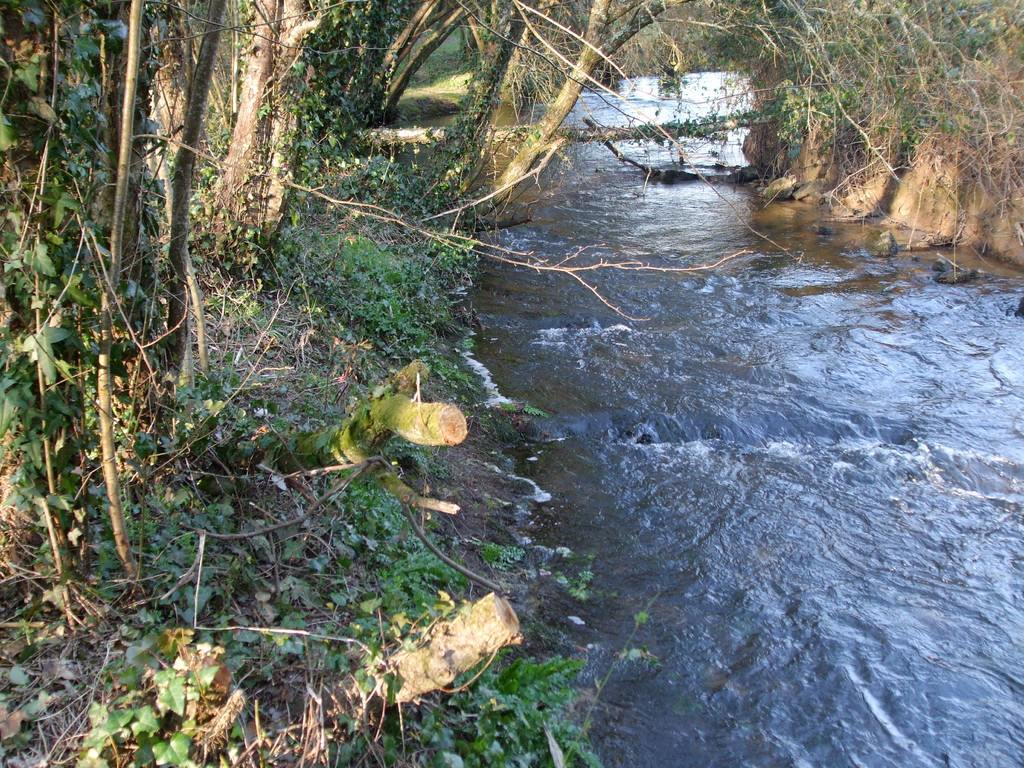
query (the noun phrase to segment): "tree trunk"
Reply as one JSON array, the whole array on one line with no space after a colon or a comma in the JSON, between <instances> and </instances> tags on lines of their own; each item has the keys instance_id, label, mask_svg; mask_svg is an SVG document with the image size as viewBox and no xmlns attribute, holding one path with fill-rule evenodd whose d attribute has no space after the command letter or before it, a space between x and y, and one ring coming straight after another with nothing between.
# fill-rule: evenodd
<instances>
[{"instance_id":1,"label":"tree trunk","mask_svg":"<svg viewBox=\"0 0 1024 768\"><path fill-rule=\"evenodd\" d=\"M166 33L166 39L162 44L161 65L154 76L154 116L161 125L164 134L172 139L180 139L186 107L188 84L192 77L192 35L188 17L180 13L171 14Z\"/></svg>"},{"instance_id":2,"label":"tree trunk","mask_svg":"<svg viewBox=\"0 0 1024 768\"><path fill-rule=\"evenodd\" d=\"M143 0L132 0L130 13L118 150L107 276L108 283L101 297L101 327L97 368L97 407L102 469L108 500L108 512L117 553L130 579L137 580L139 573L129 540L123 511L114 432L112 356L113 338L113 305L117 299L126 244L125 225L130 181L132 177L135 103L139 78Z\"/></svg>"},{"instance_id":3,"label":"tree trunk","mask_svg":"<svg viewBox=\"0 0 1024 768\"><path fill-rule=\"evenodd\" d=\"M284 182L290 175L290 158L289 137L296 127L295 113L287 99L296 84L292 68L300 54L302 40L319 25L319 17L309 17L310 7L306 0L255 0L256 16L267 23L259 25L253 39L239 98L238 111L224 170L215 190L216 205L232 220L262 231L275 231L284 212Z\"/></svg>"},{"instance_id":4,"label":"tree trunk","mask_svg":"<svg viewBox=\"0 0 1024 768\"><path fill-rule=\"evenodd\" d=\"M748 127L757 127L764 118L753 116L741 116L724 120L717 119L702 123L669 124L641 123L624 126L597 126L589 123L583 126L564 125L555 131L554 138L576 142L642 141L665 136L697 138L706 138L722 132ZM376 146L398 146L410 144L430 144L436 141L444 141L448 133L448 128L377 128L366 132L365 137ZM530 126L492 127L487 131L487 141L504 142L520 141L530 130Z\"/></svg>"},{"instance_id":5,"label":"tree trunk","mask_svg":"<svg viewBox=\"0 0 1024 768\"><path fill-rule=\"evenodd\" d=\"M583 46L557 97L541 119L535 124L534 130L493 186L497 189L507 188L506 198L512 195L516 182L526 176L538 159L551 149L557 141L556 135L563 122L572 110L597 67L615 53L627 42L668 8L686 3L691 0L655 0L645 3L634 2L619 12L614 24L610 20L611 0L595 0L590 12L586 31L583 36Z\"/></svg>"},{"instance_id":6,"label":"tree trunk","mask_svg":"<svg viewBox=\"0 0 1024 768\"><path fill-rule=\"evenodd\" d=\"M385 71L393 72L408 55L423 32L429 26L431 19L435 13L442 5L443 0L425 0L417 8L402 31L390 47L383 63Z\"/></svg>"},{"instance_id":7,"label":"tree trunk","mask_svg":"<svg viewBox=\"0 0 1024 768\"><path fill-rule=\"evenodd\" d=\"M533 131L504 171L495 186L500 188L511 184L528 173L536 160L549 148L556 133L578 100L587 81L594 70L604 57L598 48L603 31L609 20L611 0L596 0L591 9L584 38L584 46L557 97L534 127Z\"/></svg>"},{"instance_id":8,"label":"tree trunk","mask_svg":"<svg viewBox=\"0 0 1024 768\"><path fill-rule=\"evenodd\" d=\"M194 276L188 251L189 213L195 156L193 149L199 140L222 26L225 15L227 0L210 0L209 8L197 65L193 73L189 86L181 136L181 146L177 153L170 192L171 198L170 237L168 257L174 271L176 280L171 289L168 301L168 325L171 335L171 365L183 368L191 337L188 315L188 297L191 292L200 335L200 367L206 374L208 365L206 358L203 313L197 281Z\"/></svg>"},{"instance_id":9,"label":"tree trunk","mask_svg":"<svg viewBox=\"0 0 1024 768\"><path fill-rule=\"evenodd\" d=\"M421 40L418 46L406 53L397 63L404 64L389 84L386 103L384 111L385 119L389 121L393 119L399 100L407 89L412 78L419 70L433 52L437 50L451 35L466 16L466 11L460 7L455 10L447 17L439 22L431 33Z\"/></svg>"},{"instance_id":10,"label":"tree trunk","mask_svg":"<svg viewBox=\"0 0 1024 768\"><path fill-rule=\"evenodd\" d=\"M472 40L473 47L477 53L482 53L485 49L485 42L484 33L480 25L475 18L471 16L468 21L468 26L470 34L470 40Z\"/></svg>"},{"instance_id":11,"label":"tree trunk","mask_svg":"<svg viewBox=\"0 0 1024 768\"><path fill-rule=\"evenodd\" d=\"M447 143L435 154L432 171L434 182L443 188L465 191L477 177L488 152L487 132L514 52L525 32L525 24L519 16L512 16L498 27L504 30L485 54L481 71L474 77L457 119L450 132L455 139Z\"/></svg>"}]
</instances>

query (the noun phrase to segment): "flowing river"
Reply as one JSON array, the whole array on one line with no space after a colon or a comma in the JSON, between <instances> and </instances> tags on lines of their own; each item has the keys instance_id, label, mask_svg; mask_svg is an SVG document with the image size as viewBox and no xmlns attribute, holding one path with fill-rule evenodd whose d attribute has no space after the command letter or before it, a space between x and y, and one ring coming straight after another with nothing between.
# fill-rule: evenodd
<instances>
[{"instance_id":1,"label":"flowing river","mask_svg":"<svg viewBox=\"0 0 1024 768\"><path fill-rule=\"evenodd\" d=\"M752 190L724 184L649 185L599 145L575 147L559 187L533 206L533 222L502 234L503 245L555 261L584 248L582 259L640 259L665 268L700 266L746 248L755 253L703 272L601 272L588 275L608 301L644 321L626 319L570 278L501 265L488 266L473 300L484 324L475 351L503 394L547 412L537 423L545 435L520 456L518 471L552 496L535 506L522 531L538 544L592 558L591 598L577 601L566 590L546 589L539 611L587 655L584 683L603 684L593 714L593 738L607 768L627 766L894 766L1020 766L1024 757L1024 320L1012 315L1022 292L1021 272L993 263L967 262L989 272L978 282L952 287L933 282L933 252L876 260L861 250L865 230L858 226L817 229L814 209L796 202L765 206ZM650 116L713 108L662 97L657 80L641 80L629 101ZM691 147L698 165L737 158L734 145ZM699 102L723 80L710 74L684 82L683 97ZM672 158L667 149L621 145L632 157L665 168ZM585 108L607 125L619 108L589 94ZM641 646L657 659L619 658L621 651ZM555 554L543 567L558 572L562 555Z\"/></svg>"}]
</instances>

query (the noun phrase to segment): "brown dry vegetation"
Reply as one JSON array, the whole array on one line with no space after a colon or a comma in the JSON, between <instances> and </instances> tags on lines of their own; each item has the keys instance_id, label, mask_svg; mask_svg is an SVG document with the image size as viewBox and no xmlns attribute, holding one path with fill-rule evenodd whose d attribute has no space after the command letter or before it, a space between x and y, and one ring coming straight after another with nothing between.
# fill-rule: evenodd
<instances>
[{"instance_id":1,"label":"brown dry vegetation","mask_svg":"<svg viewBox=\"0 0 1024 768\"><path fill-rule=\"evenodd\" d=\"M763 128L757 160L767 166L793 170L801 179L824 178L829 182L834 213L856 217L882 215L932 241L963 245L1024 263L1024 80L1024 43L1021 10L1016 3L932 2L914 3L786 2L773 15L739 14L731 20L767 41L754 81L765 87L760 101L777 115L773 131Z\"/></svg>"}]
</instances>

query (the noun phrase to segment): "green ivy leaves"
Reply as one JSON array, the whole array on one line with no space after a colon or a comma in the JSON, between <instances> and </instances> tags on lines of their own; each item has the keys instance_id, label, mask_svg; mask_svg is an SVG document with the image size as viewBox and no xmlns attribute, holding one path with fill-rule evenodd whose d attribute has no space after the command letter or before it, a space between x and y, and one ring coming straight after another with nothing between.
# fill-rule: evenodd
<instances>
[{"instance_id":1,"label":"green ivy leaves","mask_svg":"<svg viewBox=\"0 0 1024 768\"><path fill-rule=\"evenodd\" d=\"M190 739L182 733L176 733L168 742L159 742L153 746L153 753L156 765L165 765L184 766L192 763L189 759Z\"/></svg>"},{"instance_id":2,"label":"green ivy leaves","mask_svg":"<svg viewBox=\"0 0 1024 768\"><path fill-rule=\"evenodd\" d=\"M38 363L41 367L47 384L54 384L57 380L58 364L66 372L70 373L67 362L54 354L54 345L66 339L71 335L71 331L65 328L46 326L36 333L29 335L22 344L22 351L28 353L31 360Z\"/></svg>"},{"instance_id":3,"label":"green ivy leaves","mask_svg":"<svg viewBox=\"0 0 1024 768\"><path fill-rule=\"evenodd\" d=\"M17 133L4 113L0 110L0 152L5 152L17 143Z\"/></svg>"},{"instance_id":4,"label":"green ivy leaves","mask_svg":"<svg viewBox=\"0 0 1024 768\"><path fill-rule=\"evenodd\" d=\"M186 699L185 692L185 680L173 670L165 670L154 674L154 684L158 691L156 701L158 709L163 713L170 711L182 716L185 714Z\"/></svg>"}]
</instances>

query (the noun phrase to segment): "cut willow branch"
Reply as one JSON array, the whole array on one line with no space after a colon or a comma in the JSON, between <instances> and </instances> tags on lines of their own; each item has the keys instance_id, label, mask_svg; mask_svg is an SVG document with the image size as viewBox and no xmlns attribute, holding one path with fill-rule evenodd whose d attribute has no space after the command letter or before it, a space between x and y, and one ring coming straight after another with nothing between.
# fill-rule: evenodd
<instances>
[{"instance_id":1,"label":"cut willow branch","mask_svg":"<svg viewBox=\"0 0 1024 768\"><path fill-rule=\"evenodd\" d=\"M459 505L422 496L401 480L386 461L374 455L388 437L395 435L415 444L431 446L449 446L461 443L468 433L466 418L459 409L449 404L423 402L419 395L420 384L429 371L421 361L415 361L400 371L391 381L384 394L366 399L344 424L319 431L298 433L289 451L282 445L275 456L267 456L267 461L285 471L322 466L346 459L356 464L372 463L374 475L383 487L404 505L450 514L458 513Z\"/></svg>"},{"instance_id":2,"label":"cut willow branch","mask_svg":"<svg viewBox=\"0 0 1024 768\"><path fill-rule=\"evenodd\" d=\"M421 647L395 654L386 663L388 670L402 683L395 697L396 703L410 702L430 692L446 688L452 684L458 676L491 658L503 647L521 642L518 617L506 599L491 593L457 614L454 618L438 623L431 632L429 640Z\"/></svg>"}]
</instances>

